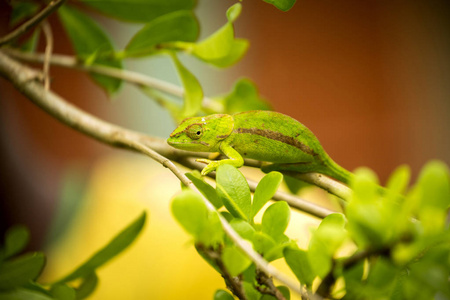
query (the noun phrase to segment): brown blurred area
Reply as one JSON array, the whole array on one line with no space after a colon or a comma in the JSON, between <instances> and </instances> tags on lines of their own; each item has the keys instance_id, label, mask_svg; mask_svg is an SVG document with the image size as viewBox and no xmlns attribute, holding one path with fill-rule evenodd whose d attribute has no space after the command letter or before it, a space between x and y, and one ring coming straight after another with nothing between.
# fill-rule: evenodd
<instances>
[{"instance_id":1,"label":"brown blurred area","mask_svg":"<svg viewBox=\"0 0 450 300\"><path fill-rule=\"evenodd\" d=\"M342 166L351 169L361 166L367 166L375 170L384 182L392 170L401 163L410 165L415 176L426 161L435 158L450 162L450 31L450 6L446 0L394 1L298 1L291 11L284 13L261 1L247 0L243 2L243 12L236 24L237 36L249 39L251 44L248 54L236 68L238 77L247 76L255 81L263 95L272 102L276 110L290 115L303 123L317 135L331 157ZM0 223L2 232L13 223L24 223L32 228L33 247L37 248L49 225L58 195L58 189L64 169L77 160L88 166L107 151L115 151L57 122L22 96L5 79L0 79ZM72 103L100 117L114 121L115 116L104 112L108 102L105 94L96 87L84 73L60 68L52 68L52 89ZM56 18L52 17L51 21L55 42L55 53L72 54L71 47ZM8 8L2 0L0 4L0 35L7 33ZM223 17L224 10L218 9L210 13ZM226 8L235 2L225 1L220 6Z\"/></svg>"}]
</instances>

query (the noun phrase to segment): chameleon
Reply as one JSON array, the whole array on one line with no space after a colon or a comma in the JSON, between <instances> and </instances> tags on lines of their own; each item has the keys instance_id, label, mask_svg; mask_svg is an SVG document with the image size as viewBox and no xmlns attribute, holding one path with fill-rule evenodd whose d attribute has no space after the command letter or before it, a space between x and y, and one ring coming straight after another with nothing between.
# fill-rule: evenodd
<instances>
[{"instance_id":1,"label":"chameleon","mask_svg":"<svg viewBox=\"0 0 450 300\"><path fill-rule=\"evenodd\" d=\"M170 135L166 143L178 149L199 152L219 152L228 158L220 160L197 159L198 162L207 164L200 174L205 175L217 169L220 165L229 164L238 168L244 165L244 158L249 158L268 163L262 167L263 172L276 171L282 171L303 173L314 172L320 173L342 182L348 184L352 177L352 173L335 163L324 150L316 136L305 126L296 120L284 114L272 111L254 110L231 115L227 114L214 114L202 117L193 117L184 119L176 129Z\"/></svg>"}]
</instances>

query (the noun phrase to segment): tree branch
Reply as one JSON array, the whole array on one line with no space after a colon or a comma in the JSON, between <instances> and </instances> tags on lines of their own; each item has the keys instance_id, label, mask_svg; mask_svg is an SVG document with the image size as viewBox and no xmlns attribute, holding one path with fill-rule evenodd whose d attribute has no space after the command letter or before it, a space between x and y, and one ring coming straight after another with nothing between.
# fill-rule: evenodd
<instances>
[{"instance_id":1,"label":"tree branch","mask_svg":"<svg viewBox=\"0 0 450 300\"><path fill-rule=\"evenodd\" d=\"M44 87L38 82L31 78L35 78L35 72L9 57L0 50L0 74L9 81L23 94L30 100L45 111L63 123L73 128L102 142L113 146L126 148L143 153L171 170L183 184L192 189L197 190L190 180L168 159L158 153L153 149L148 146L147 142L152 139L120 127L106 122L95 117L83 111L72 105L51 91L46 91ZM260 269L267 274L277 279L296 293L303 296L309 296L305 292L300 289L298 283L279 271L267 262L244 241L234 230L224 217L219 214L220 221L225 232L238 248L242 250L255 264ZM215 210L214 206L205 198L201 197L209 209ZM322 299L314 295L311 299Z\"/></svg>"},{"instance_id":2,"label":"tree branch","mask_svg":"<svg viewBox=\"0 0 450 300\"><path fill-rule=\"evenodd\" d=\"M54 0L49 3L46 7L33 17L21 25L13 31L0 39L0 46L9 43L35 26L36 26L63 4L65 0Z\"/></svg>"}]
</instances>

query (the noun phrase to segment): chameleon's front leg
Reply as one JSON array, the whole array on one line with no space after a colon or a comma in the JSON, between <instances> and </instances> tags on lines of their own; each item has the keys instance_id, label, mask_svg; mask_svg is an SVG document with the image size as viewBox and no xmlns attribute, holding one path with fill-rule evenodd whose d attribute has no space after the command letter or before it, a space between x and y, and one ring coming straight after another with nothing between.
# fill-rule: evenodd
<instances>
[{"instance_id":1,"label":"chameleon's front leg","mask_svg":"<svg viewBox=\"0 0 450 300\"><path fill-rule=\"evenodd\" d=\"M233 148L228 144L222 142L219 148L222 154L228 157L228 159L216 160L215 161L207 159L197 159L196 161L207 164L207 166L202 170L201 175L205 175L211 172L216 170L219 166L225 164L229 164L238 168L244 165L244 161L241 155Z\"/></svg>"}]
</instances>

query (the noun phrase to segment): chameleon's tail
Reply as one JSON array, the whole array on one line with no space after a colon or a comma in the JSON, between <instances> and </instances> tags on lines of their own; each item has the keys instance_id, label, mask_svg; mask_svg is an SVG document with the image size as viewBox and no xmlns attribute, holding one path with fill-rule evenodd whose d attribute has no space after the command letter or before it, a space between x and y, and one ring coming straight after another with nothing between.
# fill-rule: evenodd
<instances>
[{"instance_id":1,"label":"chameleon's tail","mask_svg":"<svg viewBox=\"0 0 450 300\"><path fill-rule=\"evenodd\" d=\"M331 177L340 181L348 185L351 181L354 175L349 171L340 166L336 163L329 157L327 157L326 161L323 162L324 167L323 168L320 172Z\"/></svg>"}]
</instances>

